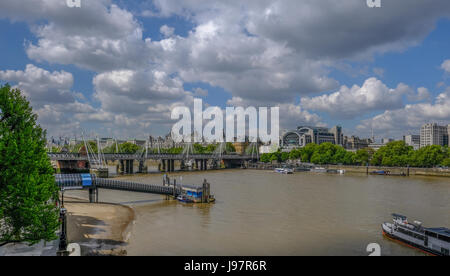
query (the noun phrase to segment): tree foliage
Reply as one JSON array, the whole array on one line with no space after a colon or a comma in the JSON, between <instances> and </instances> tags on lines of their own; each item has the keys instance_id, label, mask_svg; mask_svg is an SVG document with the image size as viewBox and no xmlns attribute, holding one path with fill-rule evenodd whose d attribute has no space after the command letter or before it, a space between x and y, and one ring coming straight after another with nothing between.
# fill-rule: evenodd
<instances>
[{"instance_id":1,"label":"tree foliage","mask_svg":"<svg viewBox=\"0 0 450 276\"><path fill-rule=\"evenodd\" d=\"M289 152L280 152L261 154L260 161L266 163L274 161L284 162L288 160L300 160L303 162L323 165L328 164L360 165L364 166L368 164L378 166L406 166L421 167L450 166L450 153L449 148L435 145L424 147L414 151L412 147L407 145L402 141L396 141L388 143L377 151L371 148L360 149L354 153L346 150L341 146L335 145L331 143L323 143L319 145L313 143L309 144L302 148L294 149Z\"/></svg>"},{"instance_id":2,"label":"tree foliage","mask_svg":"<svg viewBox=\"0 0 450 276\"><path fill-rule=\"evenodd\" d=\"M50 241L57 238L55 233L59 226L58 215L58 209L55 204L58 196L58 189L55 183L52 166L47 155L45 133L36 122L37 116L33 113L29 103L18 89L13 89L7 85L0 87L0 243L15 241L26 242L33 244L41 240Z\"/></svg>"}]
</instances>

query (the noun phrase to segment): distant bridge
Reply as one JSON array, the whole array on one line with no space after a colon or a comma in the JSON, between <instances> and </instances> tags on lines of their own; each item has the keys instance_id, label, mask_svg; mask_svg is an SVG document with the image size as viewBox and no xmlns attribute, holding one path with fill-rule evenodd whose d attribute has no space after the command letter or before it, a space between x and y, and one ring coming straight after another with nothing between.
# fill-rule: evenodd
<instances>
[{"instance_id":1,"label":"distant bridge","mask_svg":"<svg viewBox=\"0 0 450 276\"><path fill-rule=\"evenodd\" d=\"M111 170L110 174L115 174L119 173L132 174L138 172L173 172L177 170L202 170L215 169L224 166L227 168L245 166L252 161L257 161L259 157L255 154L251 155L225 154L160 154L150 153L122 154L121 153L96 155L92 154L72 153L48 153L49 158L56 163L56 167L63 170L68 170L87 169L102 166Z\"/></svg>"},{"instance_id":2,"label":"distant bridge","mask_svg":"<svg viewBox=\"0 0 450 276\"><path fill-rule=\"evenodd\" d=\"M157 160L177 160L196 159L200 160L209 159L236 160L256 160L258 156L254 155L223 154L219 156L214 154L188 154L190 155L182 154L141 154L143 153L135 154L122 154L103 154L105 160L146 160L150 159ZM49 158L54 161L88 161L88 157L86 154L74 153L48 153Z\"/></svg>"}]
</instances>

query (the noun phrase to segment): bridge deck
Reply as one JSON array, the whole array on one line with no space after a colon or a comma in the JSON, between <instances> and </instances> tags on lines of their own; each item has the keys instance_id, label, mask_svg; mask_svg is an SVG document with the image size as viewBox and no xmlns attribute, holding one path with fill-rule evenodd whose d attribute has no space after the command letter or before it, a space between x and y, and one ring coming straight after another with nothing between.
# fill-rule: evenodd
<instances>
[{"instance_id":1,"label":"bridge deck","mask_svg":"<svg viewBox=\"0 0 450 276\"><path fill-rule=\"evenodd\" d=\"M169 160L175 160L198 159L211 159L234 160L249 160L256 159L258 158L254 155L223 154L220 157L214 154L194 154L189 156L182 154L150 154L146 155L142 154L104 154L104 158L107 160L144 160L151 159L162 160L160 159ZM88 161L88 156L76 153L48 153L49 159L56 161Z\"/></svg>"}]
</instances>

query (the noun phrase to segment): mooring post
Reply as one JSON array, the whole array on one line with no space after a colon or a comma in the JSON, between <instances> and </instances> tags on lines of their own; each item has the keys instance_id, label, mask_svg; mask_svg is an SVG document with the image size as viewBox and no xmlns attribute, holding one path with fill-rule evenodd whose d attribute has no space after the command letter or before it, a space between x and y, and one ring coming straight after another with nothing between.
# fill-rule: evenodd
<instances>
[{"instance_id":1,"label":"mooring post","mask_svg":"<svg viewBox=\"0 0 450 276\"><path fill-rule=\"evenodd\" d=\"M95 203L95 188L89 188L89 199L90 203Z\"/></svg>"},{"instance_id":2,"label":"mooring post","mask_svg":"<svg viewBox=\"0 0 450 276\"><path fill-rule=\"evenodd\" d=\"M174 184L173 193L173 197L176 198L176 179L174 179L173 186Z\"/></svg>"}]
</instances>

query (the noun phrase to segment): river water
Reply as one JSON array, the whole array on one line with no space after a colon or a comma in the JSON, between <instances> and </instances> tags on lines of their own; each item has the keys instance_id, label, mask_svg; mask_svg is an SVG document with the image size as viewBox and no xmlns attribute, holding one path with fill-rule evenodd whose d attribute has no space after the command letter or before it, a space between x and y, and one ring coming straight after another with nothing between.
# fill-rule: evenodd
<instances>
[{"instance_id":1,"label":"river water","mask_svg":"<svg viewBox=\"0 0 450 276\"><path fill-rule=\"evenodd\" d=\"M380 226L382 222L391 220L391 213L399 213L408 216L411 220L420 220L427 226L450 226L450 179L435 177L415 177L369 176L362 174L351 174L341 175L300 172L290 175L283 175L268 171L242 170L224 170L207 172L170 174L179 181L180 175L184 184L200 184L206 178L211 184L211 191L217 199L216 203L208 205L192 205L171 201L165 201L163 196L104 190L100 191L100 200L132 205L136 212L136 219L132 229L127 249L129 255L368 255L366 248L369 243L378 243L381 247L381 255L422 255L423 253L388 240L382 236ZM162 175L125 177L121 178L151 184L161 184Z\"/></svg>"}]
</instances>

